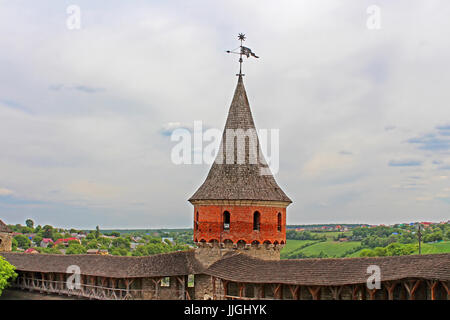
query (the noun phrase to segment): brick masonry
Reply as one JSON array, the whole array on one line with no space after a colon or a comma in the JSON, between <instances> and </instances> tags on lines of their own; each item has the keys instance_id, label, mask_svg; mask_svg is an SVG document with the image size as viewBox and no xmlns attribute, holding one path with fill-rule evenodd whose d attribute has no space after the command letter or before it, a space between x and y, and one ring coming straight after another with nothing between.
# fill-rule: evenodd
<instances>
[{"instance_id":1,"label":"brick masonry","mask_svg":"<svg viewBox=\"0 0 450 320\"><path fill-rule=\"evenodd\" d=\"M10 233L0 232L0 252L7 252L11 251L12 247L12 234Z\"/></svg>"},{"instance_id":2,"label":"brick masonry","mask_svg":"<svg viewBox=\"0 0 450 320\"><path fill-rule=\"evenodd\" d=\"M286 240L286 208L265 206L248 206L226 205L196 205L194 208L194 242L202 242L200 241L208 242L216 241L219 243L224 243L230 240L234 245L240 241L244 241L247 245L256 241L260 244L269 242L271 244L285 244ZM253 217L255 212L260 212L260 228L256 232L253 227ZM230 225L229 230L224 230L224 211L230 212ZM278 227L278 214L281 213L281 231Z\"/></svg>"}]
</instances>

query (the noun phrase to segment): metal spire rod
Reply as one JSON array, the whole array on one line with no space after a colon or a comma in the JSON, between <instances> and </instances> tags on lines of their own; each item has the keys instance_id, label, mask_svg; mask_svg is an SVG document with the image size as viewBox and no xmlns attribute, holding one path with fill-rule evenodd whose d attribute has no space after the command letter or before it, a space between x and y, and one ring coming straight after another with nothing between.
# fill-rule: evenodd
<instances>
[{"instance_id":1,"label":"metal spire rod","mask_svg":"<svg viewBox=\"0 0 450 320\"><path fill-rule=\"evenodd\" d=\"M242 60L243 49L242 51L243 46L242 45L243 41L245 41L245 34L241 33L240 33L238 37L238 38L240 41L240 53L239 64L240 62L239 76L242 76L242 65L243 59Z\"/></svg>"},{"instance_id":2,"label":"metal spire rod","mask_svg":"<svg viewBox=\"0 0 450 320\"><path fill-rule=\"evenodd\" d=\"M251 49L243 46L243 42L246 38L244 33L239 33L238 38L238 40L240 40L239 52L236 52L236 49L232 50L228 50L225 52L230 53L239 54L239 66L240 66L239 70L239 74L236 75L239 76L245 76L242 72L242 64L243 60L242 57L244 54L248 58L251 56L256 58L260 58L254 54Z\"/></svg>"}]
</instances>

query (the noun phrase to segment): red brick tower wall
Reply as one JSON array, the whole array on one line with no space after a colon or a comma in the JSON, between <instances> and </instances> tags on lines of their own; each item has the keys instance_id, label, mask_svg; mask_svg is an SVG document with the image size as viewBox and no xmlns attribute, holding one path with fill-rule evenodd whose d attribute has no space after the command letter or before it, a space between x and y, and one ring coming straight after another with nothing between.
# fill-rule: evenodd
<instances>
[{"instance_id":1,"label":"red brick tower wall","mask_svg":"<svg viewBox=\"0 0 450 320\"><path fill-rule=\"evenodd\" d=\"M194 205L194 240L196 243L201 242L208 242L229 243L238 244L238 241L243 241L247 244L276 244L283 245L286 241L286 208L265 206L249 206L227 205ZM228 230L224 225L224 211L230 212L230 224ZM254 230L254 213L259 211L259 230ZM279 212L281 214L280 225L278 216Z\"/></svg>"}]
</instances>

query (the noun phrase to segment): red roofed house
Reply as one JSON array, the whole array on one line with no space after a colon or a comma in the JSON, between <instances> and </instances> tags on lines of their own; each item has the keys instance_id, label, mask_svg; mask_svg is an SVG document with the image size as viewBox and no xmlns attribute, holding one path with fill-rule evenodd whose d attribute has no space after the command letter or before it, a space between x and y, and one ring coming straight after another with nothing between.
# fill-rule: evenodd
<instances>
[{"instance_id":1,"label":"red roofed house","mask_svg":"<svg viewBox=\"0 0 450 320\"><path fill-rule=\"evenodd\" d=\"M40 243L40 247L42 247L47 248L50 243L54 244L52 243L54 243L52 239L50 238L43 238L41 242Z\"/></svg>"},{"instance_id":2,"label":"red roofed house","mask_svg":"<svg viewBox=\"0 0 450 320\"><path fill-rule=\"evenodd\" d=\"M39 254L39 251L35 250L37 249L32 248L28 248L28 249L24 251L24 253L37 254Z\"/></svg>"},{"instance_id":3,"label":"red roofed house","mask_svg":"<svg viewBox=\"0 0 450 320\"><path fill-rule=\"evenodd\" d=\"M77 241L80 245L81 243L82 242L78 239L74 237L69 237L71 238L64 238L63 240L63 238L56 240L55 245L61 244L61 243L67 246L68 246L70 240L71 241Z\"/></svg>"}]
</instances>

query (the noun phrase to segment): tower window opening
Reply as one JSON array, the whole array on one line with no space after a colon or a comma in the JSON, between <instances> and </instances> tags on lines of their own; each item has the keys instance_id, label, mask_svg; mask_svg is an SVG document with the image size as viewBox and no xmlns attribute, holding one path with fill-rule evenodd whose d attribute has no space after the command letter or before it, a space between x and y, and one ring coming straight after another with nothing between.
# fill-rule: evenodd
<instances>
[{"instance_id":1,"label":"tower window opening","mask_svg":"<svg viewBox=\"0 0 450 320\"><path fill-rule=\"evenodd\" d=\"M198 230L199 228L199 212L197 211L196 215L195 226L195 230Z\"/></svg>"},{"instance_id":2,"label":"tower window opening","mask_svg":"<svg viewBox=\"0 0 450 320\"><path fill-rule=\"evenodd\" d=\"M278 213L278 218L277 229L280 233L282 229L282 217L281 213Z\"/></svg>"},{"instance_id":3,"label":"tower window opening","mask_svg":"<svg viewBox=\"0 0 450 320\"><path fill-rule=\"evenodd\" d=\"M260 214L257 210L255 213L254 211L253 220L253 230L255 231L259 231L260 229Z\"/></svg>"},{"instance_id":4,"label":"tower window opening","mask_svg":"<svg viewBox=\"0 0 450 320\"><path fill-rule=\"evenodd\" d=\"M223 229L226 230L230 230L230 213L227 211L226 210L223 214Z\"/></svg>"}]
</instances>

